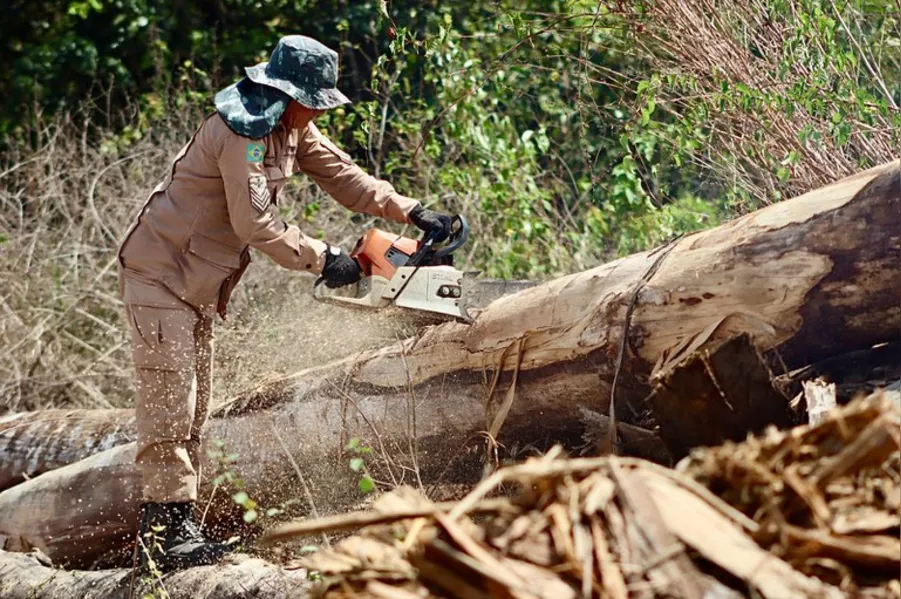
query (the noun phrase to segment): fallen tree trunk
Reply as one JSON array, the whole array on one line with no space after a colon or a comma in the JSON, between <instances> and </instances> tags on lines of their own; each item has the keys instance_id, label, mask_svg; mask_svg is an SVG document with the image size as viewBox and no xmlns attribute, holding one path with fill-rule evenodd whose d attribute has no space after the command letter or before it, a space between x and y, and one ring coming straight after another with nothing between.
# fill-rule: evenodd
<instances>
[{"instance_id":1,"label":"fallen tree trunk","mask_svg":"<svg viewBox=\"0 0 901 599\"><path fill-rule=\"evenodd\" d=\"M136 437L134 415L133 410L101 409L86 410L46 410L13 414L0 418L0 491L37 475L75 462L112 447L133 441Z\"/></svg>"},{"instance_id":2,"label":"fallen tree trunk","mask_svg":"<svg viewBox=\"0 0 901 599\"><path fill-rule=\"evenodd\" d=\"M210 567L199 567L165 576L158 583L168 594L155 594L151 596L173 599L242 599L248 597L263 599L301 599L308 596L309 583L304 570L287 571L265 561L239 556L232 559L233 563ZM75 596L84 599L129 599L129 590L132 585L132 571L128 569L97 571L64 571L43 565L34 556L0 551L0 596L4 599L70 599Z\"/></svg>"},{"instance_id":3,"label":"fallen tree trunk","mask_svg":"<svg viewBox=\"0 0 901 599\"><path fill-rule=\"evenodd\" d=\"M366 462L375 479L393 483L414 482L413 468L419 467L419 476L428 484L441 478L440 468L449 465L455 456L448 454L449 441L465 448L467 428L454 428L452 417L462 417L455 411L436 429L420 427L415 458L407 454L408 448L400 446L401 436L387 436L381 440L391 445L377 445L382 432L404 431L402 424L378 416L385 404L364 398L353 400L361 412L343 415L339 401L323 400L321 407L302 402L287 402L272 409L255 411L213 421L208 430L208 441L227 439L226 451L238 456L238 461L227 468L240 475L247 493L264 508L277 507L287 500L302 497L301 475L310 488L310 500L335 510L361 500L355 477L342 455L349 433L370 440L380 453ZM28 551L36 547L60 564L77 567L111 566L121 564L136 533L140 504L140 474L134 464L135 443L125 444L47 473L0 493L0 550ZM225 538L237 532L251 533L241 520L242 513L230 499L232 491L216 495L207 518ZM617 431L626 441L650 454L665 455L665 448L657 437L637 427L620 424ZM474 482L479 478L478 453L470 452L455 464L459 470L444 476L444 480ZM206 504L216 492L212 475L207 475L201 490L201 504ZM203 471L212 474L222 467L210 458ZM319 429L308 428L305 423L320 417L326 423ZM422 410L435 423L440 414ZM289 460L294 459L300 472L294 470ZM291 448L289 459L282 444ZM305 500L302 510L312 509Z\"/></svg>"},{"instance_id":4,"label":"fallen tree trunk","mask_svg":"<svg viewBox=\"0 0 901 599\"><path fill-rule=\"evenodd\" d=\"M471 460L486 431L509 451L563 440L572 448L583 435L582 412L606 413L616 379L616 415L631 419L644 411L651 370L665 368L692 351L744 331L752 335L758 348L775 349L789 368L897 338L901 329L899 248L901 244L899 162L893 162L707 231L686 237L660 250L634 255L588 271L558 279L494 302L470 325L446 323L398 344L279 380L223 408L211 425L209 438L222 438L239 457L237 465L252 496L276 503L297 494L297 476L307 477L314 500L332 505L351 485L334 480L346 468L342 450L348 437L361 437L376 449L375 476L391 483L420 479L427 484L451 476L472 481L481 470ZM138 482L128 448L114 448L101 461L116 471L115 481L102 483L93 458L40 476L0 493L0 534L7 536L7 548L37 546L58 560L92 561L111 538L126 540L135 523L133 490ZM617 434L620 450L660 459L659 441L638 429L621 427ZM64 531L78 526L94 540L78 540ZM300 466L300 474L285 457L285 446ZM103 484L105 496L94 492Z\"/></svg>"}]
</instances>

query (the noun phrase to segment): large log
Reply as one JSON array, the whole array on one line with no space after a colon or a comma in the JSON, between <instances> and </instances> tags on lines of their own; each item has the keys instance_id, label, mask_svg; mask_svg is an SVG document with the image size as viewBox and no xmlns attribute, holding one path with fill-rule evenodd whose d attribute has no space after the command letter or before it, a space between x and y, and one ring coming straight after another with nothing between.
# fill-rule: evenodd
<instances>
[{"instance_id":1,"label":"large log","mask_svg":"<svg viewBox=\"0 0 901 599\"><path fill-rule=\"evenodd\" d=\"M346 496L351 483L334 480L345 468L342 447L349 436L362 437L377 450L382 463L375 475L390 482L415 480L414 468L426 484L448 472L458 478L478 476L478 464L457 459L482 453L473 449L489 430L501 444L500 451L564 440L571 448L581 437L583 412L606 413L614 378L619 418L647 411L642 401L650 391L648 376L656 364L674 360L685 347L695 349L747 330L761 349L774 349L789 369L898 338L901 328L899 247L901 243L901 185L897 161L703 232L686 237L664 248L628 257L594 269L558 279L495 302L470 325L449 322L399 343L277 381L226 407L211 424L210 438L221 437L240 458L237 468L249 484L251 494L273 503L297 492L295 467L284 456L283 441L309 481L315 502L328 506ZM115 448L103 460L118 473L111 482L101 482L102 472L89 460L44 474L0 494L0 534L7 535L7 547L26 548L33 544L60 560L91 561L110 538L126 539L134 515L123 504L138 482L128 449ZM659 446L635 429L620 428L621 448L640 455L655 454ZM82 525L94 535L94 544L65 536L65 529ZM499 368L504 372L495 386L493 376Z\"/></svg>"},{"instance_id":2,"label":"large log","mask_svg":"<svg viewBox=\"0 0 901 599\"><path fill-rule=\"evenodd\" d=\"M380 453L367 463L377 480L413 483L411 468L418 467L423 482L435 482L454 458L448 450L466 444L465 434L479 424L466 422L462 410L419 410L427 425L418 427L416 462L407 456L406 442L398 432L405 430L399 419L403 410L390 403L403 403L403 396L351 399L361 412L344 414L340 401L327 396L320 386L316 398L300 396L267 409L249 411L211 421L207 440L227 440L227 451L240 457L231 469L239 473L249 494L264 507L277 506L289 499L303 498L302 485L281 444L288 446L316 505L336 510L360 500L353 474L340 454L350 434L369 440ZM140 474L134 464L135 443L127 443L41 475L0 493L0 549L22 552L37 548L60 564L76 567L120 564L135 536L140 504ZM222 537L247 530L241 524L240 512L228 498L231 493L219 493L209 509L208 520L217 526ZM617 428L627 447L638 448L637 454L666 456L661 440L641 429L623 423ZM472 453L456 464L462 469L444 476L445 480L476 482L480 471ZM204 479L200 502L205 504L215 492L209 473ZM204 467L205 473L215 472L217 465L211 458ZM380 436L387 447L379 446L373 430ZM561 436L548 436L550 443ZM367 421L379 428L370 430Z\"/></svg>"},{"instance_id":3,"label":"large log","mask_svg":"<svg viewBox=\"0 0 901 599\"><path fill-rule=\"evenodd\" d=\"M171 599L240 599L251 597L262 599L302 599L309 596L310 583L304 570L284 570L260 559L241 557L230 558L233 563L196 568L167 575L156 583L156 589L165 588L166 595L159 591L153 597L167 596ZM132 571L128 569L96 571L64 571L44 565L34 556L0 551L0 596L4 599L70 599L75 596L84 599L129 599L129 591L132 587Z\"/></svg>"},{"instance_id":4,"label":"large log","mask_svg":"<svg viewBox=\"0 0 901 599\"><path fill-rule=\"evenodd\" d=\"M48 410L11 414L0 418L0 491L40 474L80 460L115 446L133 441L136 436L133 410L101 409L87 410Z\"/></svg>"}]
</instances>

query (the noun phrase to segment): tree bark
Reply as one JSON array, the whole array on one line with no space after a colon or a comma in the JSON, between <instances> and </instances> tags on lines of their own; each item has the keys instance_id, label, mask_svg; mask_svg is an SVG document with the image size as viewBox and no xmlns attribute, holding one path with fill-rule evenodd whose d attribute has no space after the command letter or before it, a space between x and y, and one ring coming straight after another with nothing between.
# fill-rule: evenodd
<instances>
[{"instance_id":1,"label":"tree bark","mask_svg":"<svg viewBox=\"0 0 901 599\"><path fill-rule=\"evenodd\" d=\"M761 350L772 350L788 368L796 368L838 354L897 339L901 330L901 185L897 161L656 249L546 283L494 302L472 324L446 323L400 343L288 377L221 408L206 437L224 439L252 496L269 506L299 494L298 473L281 447L287 446L318 505L336 507L353 498L354 487L343 448L348 438L359 437L376 450L368 465L375 477L389 483L475 479L488 430L499 443L497 455L513 455L560 441L575 448L585 432L584 414L607 413L614 379L617 419L646 422L650 375L654 367L674 363L684 353L747 331ZM5 546L22 550L34 544L58 560L88 563L117 539L125 543L134 528L138 474L131 463L134 450L124 445L70 466L51 471L0 493L0 534L8 536ZM619 427L619 451L663 460L659 440L636 428ZM7 443L4 455L24 451L20 444ZM60 463L56 456L45 456L42 463ZM20 440L32 438L20 428Z\"/></svg>"},{"instance_id":2,"label":"tree bark","mask_svg":"<svg viewBox=\"0 0 901 599\"><path fill-rule=\"evenodd\" d=\"M136 436L133 410L106 409L72 410L53 409L12 414L0 418L0 491L43 473L80 460L115 446L133 441Z\"/></svg>"},{"instance_id":3,"label":"tree bark","mask_svg":"<svg viewBox=\"0 0 901 599\"><path fill-rule=\"evenodd\" d=\"M303 570L284 570L263 560L237 556L230 563L211 567L199 567L163 576L159 583L167 591L169 599L194 599L199 596L208 599L242 599L248 597L263 599L302 599L309 596L310 585ZM75 596L84 599L128 599L132 581L132 569L121 569L98 571L65 571L42 565L34 556L0 551L0 597L7 599L70 599Z\"/></svg>"}]
</instances>

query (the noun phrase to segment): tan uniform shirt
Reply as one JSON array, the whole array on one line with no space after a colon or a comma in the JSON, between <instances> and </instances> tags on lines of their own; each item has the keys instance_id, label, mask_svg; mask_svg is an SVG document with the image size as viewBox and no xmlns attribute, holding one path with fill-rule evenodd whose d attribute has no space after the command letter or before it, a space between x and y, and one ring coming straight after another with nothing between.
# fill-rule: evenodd
<instances>
[{"instance_id":1,"label":"tan uniform shirt","mask_svg":"<svg viewBox=\"0 0 901 599\"><path fill-rule=\"evenodd\" d=\"M249 246L258 249L286 268L320 273L324 265L326 244L306 235L277 216L275 204L288 177L300 170L314 179L317 184L348 209L407 223L408 214L419 202L397 193L391 184L368 175L311 124L305 129L286 129L281 123L266 137L257 141L234 134L217 113L207 119L177 156L166 179L154 191L125 238L119 252L123 296L128 303L163 306L171 304L169 292L207 316L216 311L224 318L229 296L250 261Z\"/></svg>"}]
</instances>

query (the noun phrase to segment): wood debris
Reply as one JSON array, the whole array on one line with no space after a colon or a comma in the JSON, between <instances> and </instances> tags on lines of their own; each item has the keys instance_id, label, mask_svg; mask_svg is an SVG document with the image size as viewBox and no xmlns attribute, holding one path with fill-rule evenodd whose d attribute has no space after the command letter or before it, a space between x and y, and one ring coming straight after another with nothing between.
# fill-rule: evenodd
<instances>
[{"instance_id":1,"label":"wood debris","mask_svg":"<svg viewBox=\"0 0 901 599\"><path fill-rule=\"evenodd\" d=\"M305 557L298 564L323 577L317 591L319 597L436 597L534 599L664 597L901 597L898 576L901 559L899 535L899 411L879 395L832 411L822 424L778 432L774 429L740 443L696 450L675 471L637 459L614 457L566 459L558 451L497 471L457 504L433 504L408 487L382 497L376 505L377 517L347 516L347 522L378 522L328 551ZM273 530L269 540L322 530L321 523L309 522ZM485 496L502 494L515 484L519 490L513 498Z\"/></svg>"},{"instance_id":2,"label":"wood debris","mask_svg":"<svg viewBox=\"0 0 901 599\"><path fill-rule=\"evenodd\" d=\"M772 431L761 437L750 437L744 442L697 450L679 464L678 470L691 476L758 523L758 529L753 535L758 544L789 562L796 570L813 575L848 590L882 585L883 596L901 597L898 575L901 564L901 517L901 475L899 471L899 449L901 433L898 407L881 391L870 397L833 411L820 424L801 427L783 433Z\"/></svg>"}]
</instances>

